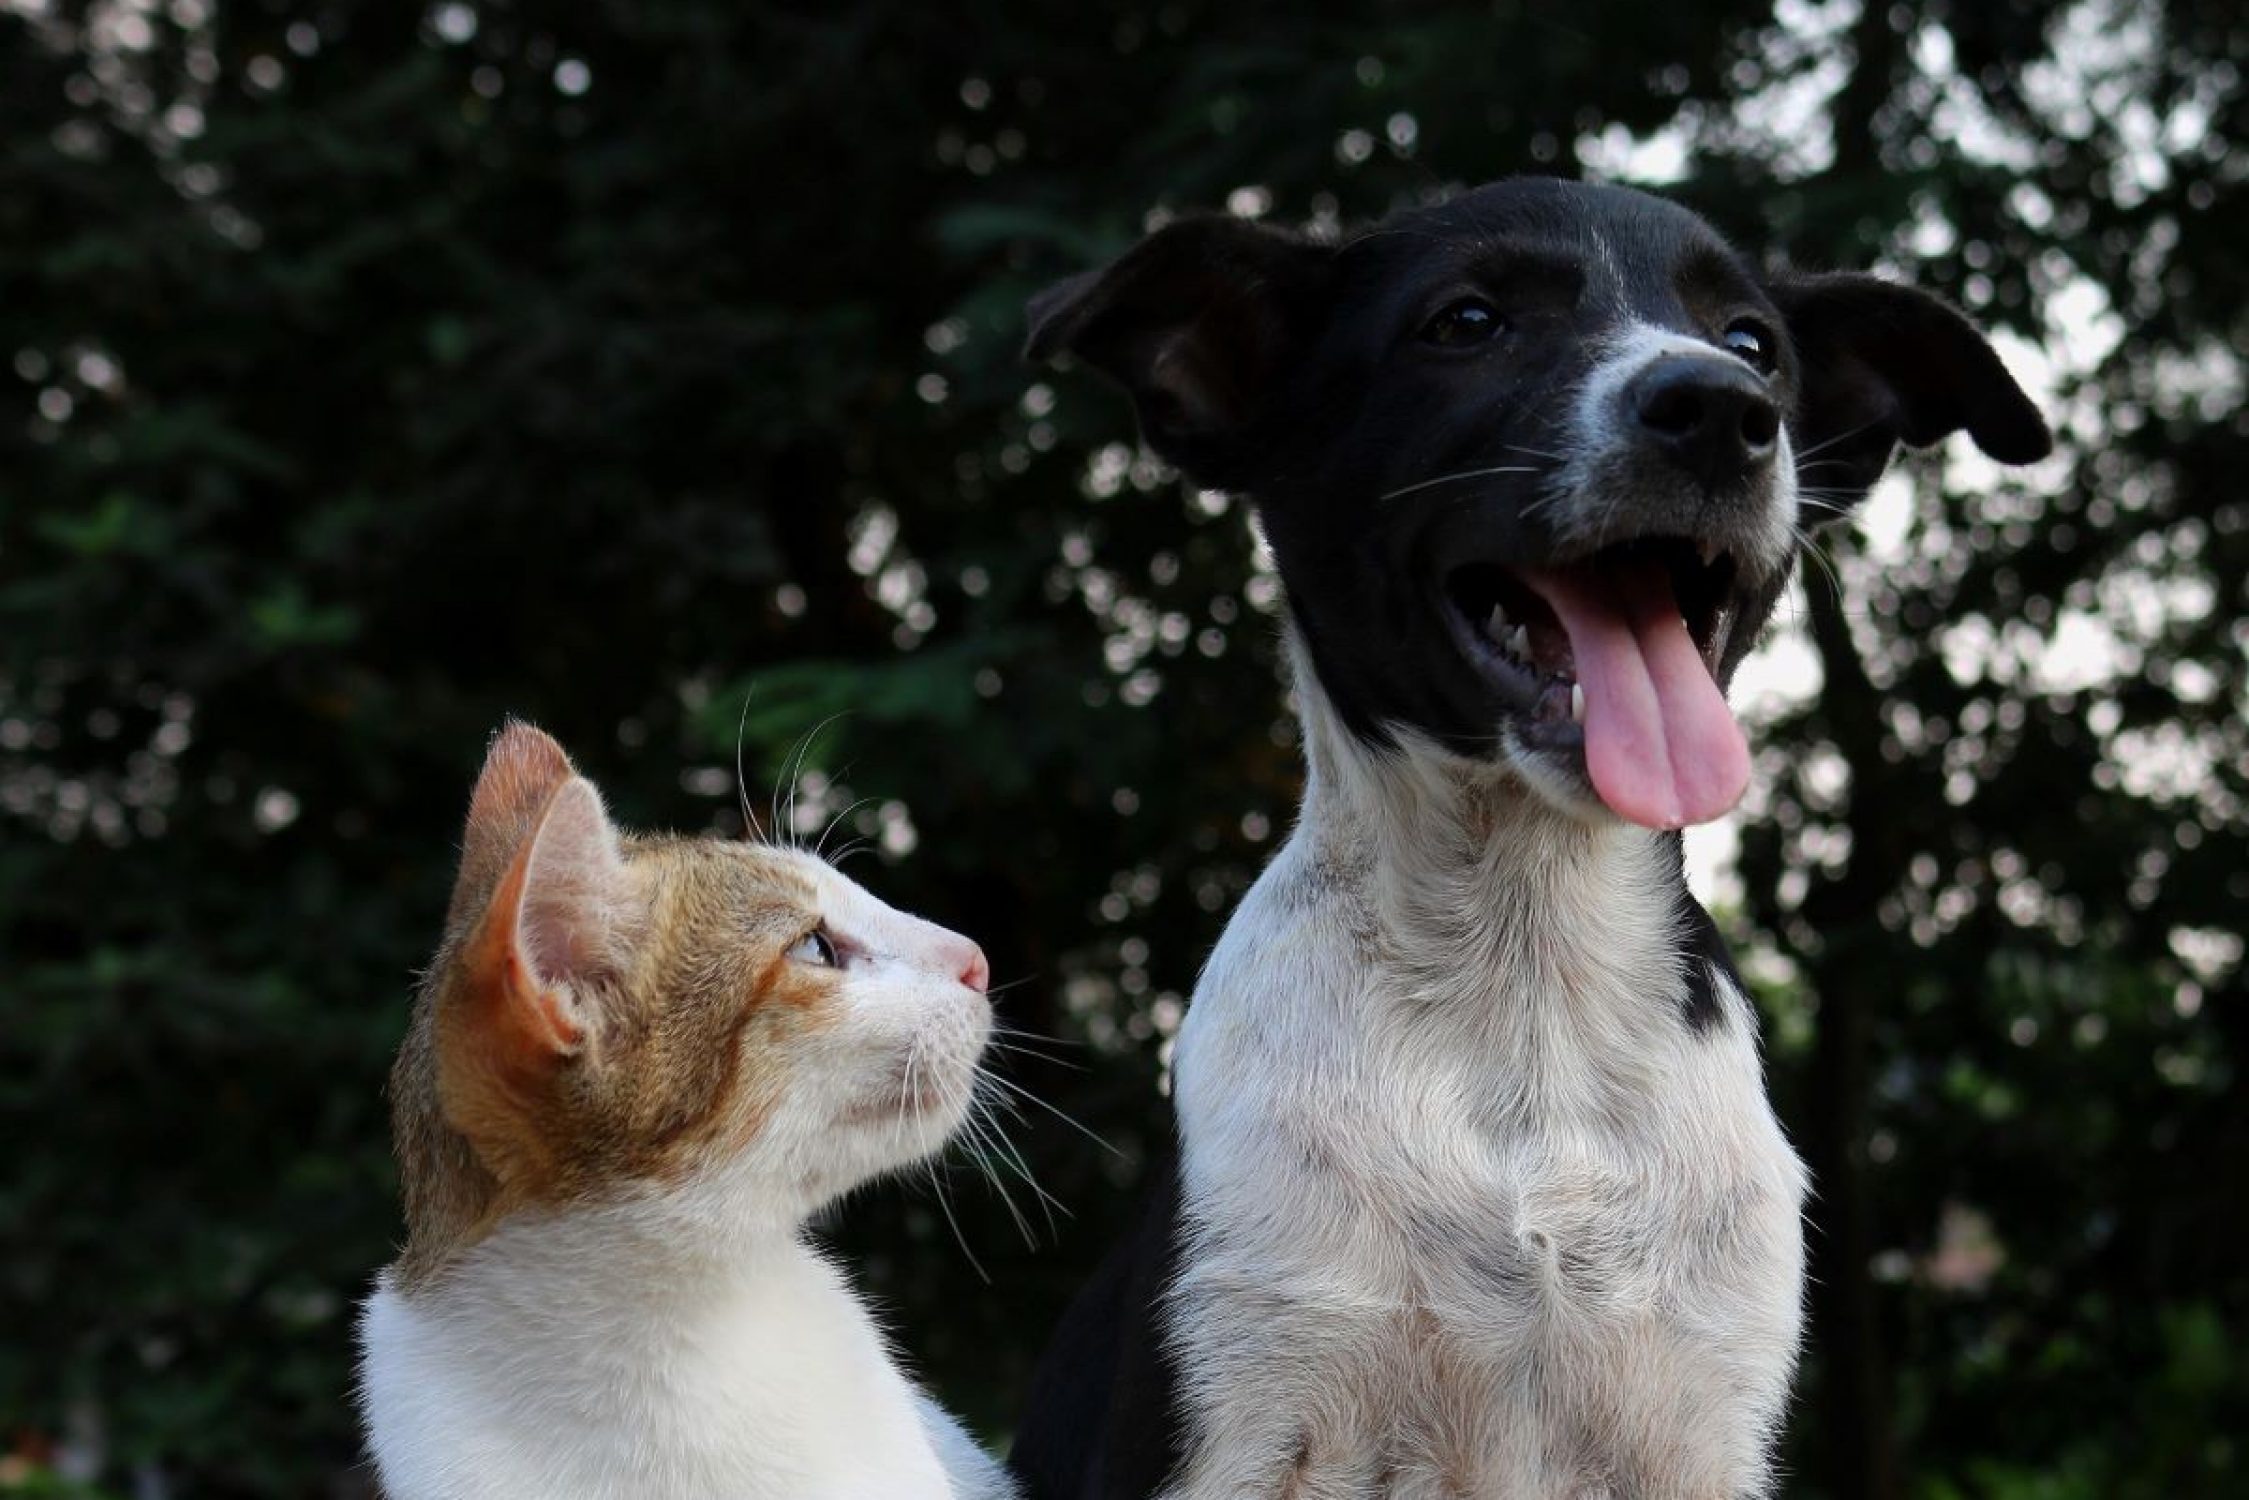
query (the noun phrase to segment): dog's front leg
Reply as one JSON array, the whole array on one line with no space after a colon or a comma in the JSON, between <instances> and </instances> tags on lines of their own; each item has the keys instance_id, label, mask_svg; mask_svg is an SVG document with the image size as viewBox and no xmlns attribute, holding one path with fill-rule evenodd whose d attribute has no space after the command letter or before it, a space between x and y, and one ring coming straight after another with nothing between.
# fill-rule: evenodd
<instances>
[{"instance_id":1,"label":"dog's front leg","mask_svg":"<svg viewBox=\"0 0 2249 1500\"><path fill-rule=\"evenodd\" d=\"M1382 1491L1386 1469L1383 1440L1385 1395L1383 1330L1395 1321L1389 1309L1369 1308L1362 1299L1252 1287L1208 1272L1183 1278L1173 1303L1173 1340L1183 1384L1187 1428L1182 1465L1161 1500L1359 1500Z\"/></svg>"}]
</instances>

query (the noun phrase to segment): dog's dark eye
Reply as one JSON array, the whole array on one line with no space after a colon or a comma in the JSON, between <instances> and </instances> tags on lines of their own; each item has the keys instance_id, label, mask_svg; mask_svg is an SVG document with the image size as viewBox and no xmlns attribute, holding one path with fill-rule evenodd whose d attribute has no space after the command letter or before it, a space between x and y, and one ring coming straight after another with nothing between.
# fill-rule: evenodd
<instances>
[{"instance_id":1,"label":"dog's dark eye","mask_svg":"<svg viewBox=\"0 0 2249 1500\"><path fill-rule=\"evenodd\" d=\"M1774 338L1762 325L1752 320L1743 319L1731 324L1721 337L1725 348L1763 374L1771 374L1777 363Z\"/></svg>"},{"instance_id":2,"label":"dog's dark eye","mask_svg":"<svg viewBox=\"0 0 2249 1500\"><path fill-rule=\"evenodd\" d=\"M1482 298L1466 297L1452 302L1436 313L1423 328L1420 335L1421 341L1442 347L1455 348L1467 347L1486 342L1505 329L1505 320L1496 308Z\"/></svg>"}]
</instances>

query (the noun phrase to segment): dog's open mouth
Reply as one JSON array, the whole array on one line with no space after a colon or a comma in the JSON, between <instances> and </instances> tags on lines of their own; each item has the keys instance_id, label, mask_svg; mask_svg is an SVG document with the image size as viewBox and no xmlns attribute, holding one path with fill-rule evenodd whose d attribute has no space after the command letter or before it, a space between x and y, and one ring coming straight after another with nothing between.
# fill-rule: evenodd
<instances>
[{"instance_id":1,"label":"dog's open mouth","mask_svg":"<svg viewBox=\"0 0 2249 1500\"><path fill-rule=\"evenodd\" d=\"M1542 749L1582 748L1585 770L1597 794L1615 813L1637 823L1668 828L1715 818L1731 808L1747 784L1747 746L1714 677L1727 642L1736 565L1729 553L1707 550L1684 538L1644 538L1614 545L1573 562L1530 571L1486 563L1464 565L1446 576L1445 595L1473 660L1503 703L1524 721L1522 737Z\"/></svg>"}]
</instances>

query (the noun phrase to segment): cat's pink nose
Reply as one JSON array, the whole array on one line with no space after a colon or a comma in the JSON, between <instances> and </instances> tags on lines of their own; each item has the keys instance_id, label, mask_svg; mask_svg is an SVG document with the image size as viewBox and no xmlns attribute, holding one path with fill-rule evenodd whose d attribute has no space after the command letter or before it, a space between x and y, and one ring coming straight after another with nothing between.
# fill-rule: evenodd
<instances>
[{"instance_id":1,"label":"cat's pink nose","mask_svg":"<svg viewBox=\"0 0 2249 1500\"><path fill-rule=\"evenodd\" d=\"M899 946L916 969L928 976L951 972L960 984L979 994L988 994L990 974L989 964L979 945L966 936L935 923L909 918L912 940Z\"/></svg>"},{"instance_id":2,"label":"cat's pink nose","mask_svg":"<svg viewBox=\"0 0 2249 1500\"><path fill-rule=\"evenodd\" d=\"M960 983L979 994L987 994L990 972L986 957L981 948L973 942L962 940L967 952L958 976Z\"/></svg>"}]
</instances>

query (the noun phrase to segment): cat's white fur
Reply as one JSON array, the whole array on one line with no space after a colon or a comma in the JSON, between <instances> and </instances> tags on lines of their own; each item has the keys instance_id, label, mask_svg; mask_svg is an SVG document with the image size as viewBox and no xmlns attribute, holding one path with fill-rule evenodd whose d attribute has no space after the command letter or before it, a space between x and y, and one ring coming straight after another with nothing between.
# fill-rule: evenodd
<instances>
[{"instance_id":1,"label":"cat's white fur","mask_svg":"<svg viewBox=\"0 0 2249 1500\"><path fill-rule=\"evenodd\" d=\"M989 1500L1012 1493L996 1464L899 1371L874 1321L840 1270L803 1240L804 1219L857 1182L935 1151L958 1123L991 1021L983 996L957 981L962 940L886 906L815 859L797 856L820 890L822 914L860 953L845 977L841 1021L821 1035L817 1055L795 1060L788 1095L748 1150L677 1185L650 1185L612 1201L517 1213L412 1293L387 1271L363 1310L360 1396L378 1472L388 1500ZM874 1091L899 1088L898 1066L906 1056L950 1107L868 1112Z\"/></svg>"},{"instance_id":2,"label":"cat's white fur","mask_svg":"<svg viewBox=\"0 0 2249 1500\"><path fill-rule=\"evenodd\" d=\"M1681 974L1661 835L1564 811L1499 772L1410 739L1400 752L1372 751L1342 728L1300 646L1294 649L1311 769L1301 823L1236 911L1199 984L1175 1053L1188 1243L1167 1319L1191 1426L1173 1500L1490 1497L1512 1500L1738 1500L1767 1493L1769 1441L1782 1415L1799 1341L1804 1173L1768 1106L1748 1001L1713 973L1723 1018L1704 1030L1683 1023Z\"/></svg>"}]
</instances>

